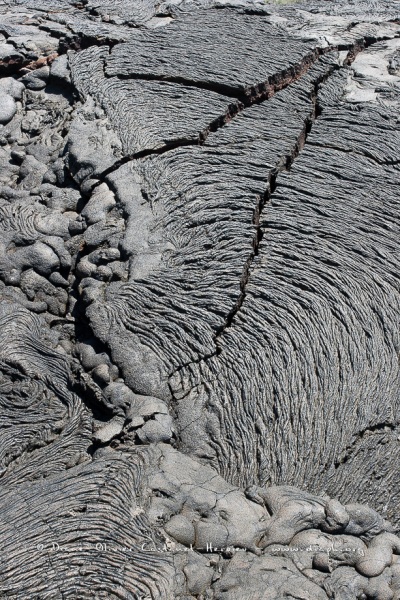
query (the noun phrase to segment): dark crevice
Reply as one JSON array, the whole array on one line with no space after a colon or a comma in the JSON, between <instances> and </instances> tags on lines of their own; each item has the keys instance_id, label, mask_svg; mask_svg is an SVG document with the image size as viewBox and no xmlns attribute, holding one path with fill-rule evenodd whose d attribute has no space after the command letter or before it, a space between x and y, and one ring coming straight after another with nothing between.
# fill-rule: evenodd
<instances>
[{"instance_id":1,"label":"dark crevice","mask_svg":"<svg viewBox=\"0 0 400 600\"><path fill-rule=\"evenodd\" d=\"M152 155L161 155L171 150L181 147L199 145L200 141L199 140L183 139L179 139L167 143L163 146L154 149L152 148L143 150L133 154L124 156L102 172L101 174L95 176L100 180L92 187L97 187L102 182L111 174L116 171L124 165L132 161L140 159Z\"/></svg>"},{"instance_id":2,"label":"dark crevice","mask_svg":"<svg viewBox=\"0 0 400 600\"><path fill-rule=\"evenodd\" d=\"M95 419L107 421L113 416L111 412L102 401L101 390L92 379L90 374L85 371L78 357L68 356L68 361L72 376L67 382L68 390L77 395L89 410ZM71 325L71 329L68 333L68 340L74 344L93 336L86 323L85 316L79 309L78 302L72 311L70 307L77 285L77 280L71 285L65 285L65 289L68 295L67 307L65 313L57 314L46 311L51 320L49 324L50 328L66 325ZM76 109L77 99L74 94L70 93L70 87L66 92L65 85L59 86L54 80L50 80L46 87L45 92L62 95L67 99L71 108ZM71 255L72 262L70 266L61 263L57 271L67 283L70 276L74 274L74 270L79 259L80 251L75 255ZM79 189L76 183L64 166L64 182L56 181L51 184L60 190ZM52 438L45 442L32 443L24 452L31 452L51 442L62 433L62 429L51 429ZM63 122L62 136L64 140L68 134L70 123L73 117L72 111ZM106 351L100 341L95 338L94 343L97 353ZM81 212L85 204L82 199L76 206L77 212ZM23 101L23 110L27 110L29 106L25 97Z\"/></svg>"},{"instance_id":3,"label":"dark crevice","mask_svg":"<svg viewBox=\"0 0 400 600\"><path fill-rule=\"evenodd\" d=\"M267 101L280 91L284 89L304 76L326 50L318 50L308 55L299 63L295 66L270 76L266 83L249 88L248 92L239 95L236 89L234 96L238 101L229 105L226 113L216 119L194 139L182 139L172 140L159 148L148 148L121 158L96 177L98 181L93 187L100 185L108 175L116 171L122 166L129 162L152 155L160 155L179 147L198 145L204 145L210 133L213 133L227 124L247 107ZM201 83L173 77L161 78L156 76L136 77L125 77L129 79L163 81L169 81L189 86L198 87L216 92L220 89L219 84L210 83L205 86Z\"/></svg>"},{"instance_id":4,"label":"dark crevice","mask_svg":"<svg viewBox=\"0 0 400 600\"><path fill-rule=\"evenodd\" d=\"M102 38L75 33L71 28L72 37L60 37L59 48L59 54L65 54L69 50L74 50L78 52L94 46L100 47L107 46L110 50L117 45L121 43L121 40L108 37L102 37Z\"/></svg>"},{"instance_id":5,"label":"dark crevice","mask_svg":"<svg viewBox=\"0 0 400 600\"><path fill-rule=\"evenodd\" d=\"M351 65L354 61L360 52L364 51L374 44L383 41L388 41L399 36L384 36L380 37L370 36L366 36L359 39L355 42L349 46L348 44L341 44L336 48L340 51L347 51L348 53L346 58L343 65Z\"/></svg>"},{"instance_id":6,"label":"dark crevice","mask_svg":"<svg viewBox=\"0 0 400 600\"><path fill-rule=\"evenodd\" d=\"M118 160L112 165L103 171L100 175L95 175L100 180L93 186L96 187L111 174L116 171L124 165L132 161L140 159L153 155L161 155L171 150L181 147L201 145L205 142L209 134L218 130L231 120L243 109L243 105L237 103L229 105L227 112L223 115L217 118L204 130L199 134L197 138L191 139L184 138L169 141L159 148L148 148L129 155L127 155Z\"/></svg>"},{"instance_id":7,"label":"dark crevice","mask_svg":"<svg viewBox=\"0 0 400 600\"><path fill-rule=\"evenodd\" d=\"M80 287L83 278L79 276L76 268L80 261L93 250L85 244L73 258L71 271L74 275L72 283L67 289L69 305L67 315L73 324L73 337L74 347L81 343L92 347L96 355L104 354L109 358L109 365L113 365L110 348L96 336L93 331L86 313L87 303ZM74 390L91 412L94 418L105 423L109 421L116 416L115 412L105 401L102 390L107 384L97 382L91 372L83 366L80 356L76 352L71 363L71 369L74 376ZM79 207L80 214L89 199L85 198ZM93 445L98 444L94 440Z\"/></svg>"},{"instance_id":8,"label":"dark crevice","mask_svg":"<svg viewBox=\"0 0 400 600\"><path fill-rule=\"evenodd\" d=\"M303 76L322 54L337 49L333 47L323 49L317 48L308 54L298 63L270 76L263 82L241 89L235 86L214 81L209 81L193 80L183 76L148 74L150 73L140 73L109 75L105 72L105 77L115 77L121 80L132 80L162 81L179 84L188 87L194 87L210 91L237 99L245 106L249 106L257 102L261 102L272 97L276 92L281 90L293 83L298 79Z\"/></svg>"},{"instance_id":9,"label":"dark crevice","mask_svg":"<svg viewBox=\"0 0 400 600\"><path fill-rule=\"evenodd\" d=\"M336 50L348 50L348 55L343 64L349 65L359 53L374 43L392 38L384 37L380 38L368 37L350 45L336 46L330 46L326 48L317 48L306 56L296 65L270 76L266 82L250 87L242 92L233 87L227 87L217 82L203 82L195 81L181 77L167 76L160 76L148 74L118 75L118 79L132 79L150 81L165 81L208 90L235 98L237 102L229 105L227 113L214 120L205 131L199 133L197 139L179 139L170 141L158 148L148 148L126 156L120 159L97 176L98 182L93 186L95 187L104 181L107 176L116 171L122 166L131 161L143 158L152 155L160 155L180 147L195 145L203 145L207 139L209 134L218 130L247 108L255 104L259 104L272 98L275 94L291 85L307 73L310 68L317 62L322 55ZM306 123L306 130L302 135L307 136L311 128L312 119ZM260 213L259 208L255 207L254 220ZM315 108L316 112L315 117L319 116L319 107L316 103ZM105 77L107 78L106 65L102 65ZM282 165L278 165L278 171L282 169ZM261 198L261 204L266 202ZM256 254L259 252L255 249Z\"/></svg>"},{"instance_id":10,"label":"dark crevice","mask_svg":"<svg viewBox=\"0 0 400 600\"><path fill-rule=\"evenodd\" d=\"M218 331L214 339L217 349L217 354L221 351L219 344L219 338L222 336L226 329L232 326L235 317L240 310L246 297L246 287L248 283L252 264L255 258L259 255L260 247L264 234L263 227L260 220L266 205L270 203L271 197L274 193L277 187L277 181L279 173L283 171L290 172L293 164L305 145L314 123L322 113L322 109L318 102L318 93L320 86L340 67L332 66L327 72L316 80L312 91L310 95L310 99L312 104L312 109L310 114L305 121L302 129L290 154L285 156L281 157L269 174L266 191L258 196L254 211L253 222L256 232L253 242L253 248L251 253L245 264L240 284L240 294L234 306L228 315L225 322Z\"/></svg>"},{"instance_id":11,"label":"dark crevice","mask_svg":"<svg viewBox=\"0 0 400 600\"><path fill-rule=\"evenodd\" d=\"M251 266L256 256L258 256L260 245L264 235L264 231L260 224L260 217L263 212L265 205L270 202L271 197L275 190L277 185L277 178L280 171L290 171L294 162L304 147L314 123L322 113L322 108L318 101L318 92L320 87L330 76L334 72L340 67L332 66L325 74L316 80L311 96L312 106L312 112L305 122L304 127L298 138L291 155L281 158L278 162L274 169L271 170L266 191L262 196L260 195L254 211L253 223L257 229L257 233L254 239L253 251L246 262L240 284L240 294L235 305L228 315L225 323L220 329L214 339L217 346L217 355L221 350L217 341L225 330L231 326L236 315L241 308L246 296L246 287L249 280ZM347 44L345 48L338 48L348 50L348 58L344 61L344 65L350 65L359 53L375 43L391 38L385 38L366 37L362 41L358 41L349 47ZM399 161L393 161L394 165Z\"/></svg>"},{"instance_id":12,"label":"dark crevice","mask_svg":"<svg viewBox=\"0 0 400 600\"><path fill-rule=\"evenodd\" d=\"M368 427L364 429L358 433L356 439L350 445L346 447L340 458L334 462L334 468L337 469L342 465L347 463L354 453L356 449L362 442L365 438L371 435L396 431L399 425L394 423L388 422L382 422Z\"/></svg>"},{"instance_id":13,"label":"dark crevice","mask_svg":"<svg viewBox=\"0 0 400 600\"><path fill-rule=\"evenodd\" d=\"M330 45L326 47L317 47L312 51L302 58L300 62L270 76L263 82L241 89L235 86L216 81L194 80L187 77L174 75L143 73L138 72L134 73L109 75L104 69L105 77L110 78L115 77L121 80L163 81L206 90L234 98L243 103L245 107L270 98L277 92L287 87L303 76L316 61L324 54L337 51L348 51L344 64L350 65L359 53L365 50L374 44L383 41L388 41L398 36L384 36L380 37L366 36L350 44Z\"/></svg>"},{"instance_id":14,"label":"dark crevice","mask_svg":"<svg viewBox=\"0 0 400 600\"><path fill-rule=\"evenodd\" d=\"M264 233L260 223L260 219L265 206L269 201L271 196L275 191L277 183L277 178L280 171L289 171L294 161L302 149L311 130L313 123L321 113L321 109L317 101L318 88L330 75L337 67L332 66L324 75L317 79L310 97L312 104L312 110L301 131L291 154L280 158L276 166L271 170L268 178L267 189L264 194L260 194L257 198L253 216L253 224L256 230L256 233L253 239L253 248L251 253L245 264L240 282L240 293L234 306L228 314L224 324L217 330L214 340L216 348L214 352L207 354L187 363L182 364L169 375L169 388L172 398L174 398L174 392L170 382L171 377L179 373L189 366L201 363L219 355L222 350L219 344L219 339L226 329L231 326L236 315L241 308L246 296L246 287L249 279L251 266L256 256L258 256L260 246ZM267 100L266 96L263 100L257 99L256 102ZM166 148L164 152L170 149Z\"/></svg>"}]
</instances>

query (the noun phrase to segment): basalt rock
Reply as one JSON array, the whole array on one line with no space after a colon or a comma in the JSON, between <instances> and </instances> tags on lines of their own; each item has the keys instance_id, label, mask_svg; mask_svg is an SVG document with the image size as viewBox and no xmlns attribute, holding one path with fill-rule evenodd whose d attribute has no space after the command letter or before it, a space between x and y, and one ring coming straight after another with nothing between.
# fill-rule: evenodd
<instances>
[{"instance_id":1,"label":"basalt rock","mask_svg":"<svg viewBox=\"0 0 400 600\"><path fill-rule=\"evenodd\" d=\"M394 599L400 597L400 481L396 460L399 444L399 198L400 16L397 2L351 2L167 1L17 0L0 5L0 480L1 598L38 600L122 598L163 600Z\"/></svg>"}]
</instances>

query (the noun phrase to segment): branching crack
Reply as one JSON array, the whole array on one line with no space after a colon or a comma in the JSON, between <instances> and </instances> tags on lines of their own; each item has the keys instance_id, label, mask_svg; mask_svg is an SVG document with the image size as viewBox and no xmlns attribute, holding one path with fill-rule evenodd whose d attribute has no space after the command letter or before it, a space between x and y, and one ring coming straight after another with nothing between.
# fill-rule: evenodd
<instances>
[{"instance_id":1,"label":"branching crack","mask_svg":"<svg viewBox=\"0 0 400 600\"><path fill-rule=\"evenodd\" d=\"M324 49L317 49L313 52L306 55L299 63L269 77L267 81L248 88L245 93L240 93L234 88L229 88L231 93L222 90L221 85L217 83L196 82L183 78L175 77L143 76L139 75L126 77L118 76L123 79L130 79L164 81L174 82L187 86L199 87L234 97L237 101L229 105L225 114L218 117L211 122L209 126L198 135L197 139L181 139L173 140L158 148L150 148L125 156L117 161L97 176L99 180L98 185L109 175L117 170L126 163L152 155L158 155L180 147L204 144L208 138L209 134L215 132L224 126L249 106L269 100L278 92L292 84L305 75L308 71L322 55L329 51L336 50L332 47ZM106 73L104 64L104 75Z\"/></svg>"},{"instance_id":2,"label":"branching crack","mask_svg":"<svg viewBox=\"0 0 400 600\"><path fill-rule=\"evenodd\" d=\"M246 296L246 287L249 281L251 268L254 259L259 253L261 242L263 238L263 229L260 222L261 216L265 207L270 201L272 195L275 191L277 186L277 179L280 172L285 171L290 171L293 164L305 145L309 134L314 123L321 113L321 109L318 103L318 89L338 67L332 65L325 73L314 82L314 86L310 95L310 99L312 104L312 109L309 115L306 119L303 127L294 145L290 154L280 157L274 168L270 172L268 178L266 191L257 197L256 205L254 210L253 223L256 229L256 233L253 244L253 249L245 264L240 283L240 294L234 306L228 315L224 324L217 333L214 339L218 354L222 351L219 344L219 340L227 328L231 327L236 316L243 304Z\"/></svg>"},{"instance_id":3,"label":"branching crack","mask_svg":"<svg viewBox=\"0 0 400 600\"><path fill-rule=\"evenodd\" d=\"M260 193L257 197L253 215L253 224L256 230L256 234L253 240L253 248L244 266L240 282L240 292L235 304L227 316L224 324L218 329L214 338L215 351L188 363L182 365L170 374L169 380L191 365L204 363L221 353L220 339L226 330L231 327L246 298L246 288L249 282L251 267L255 258L259 254L261 242L264 234L261 224L261 217L265 207L270 201L272 195L275 191L277 186L277 179L280 172L284 171L288 172L305 145L314 123L322 113L318 100L319 87L341 66L333 64L326 72L315 81L310 97L312 108L294 145L291 154L280 157L274 168L270 171L267 182L267 187L264 193ZM357 41L353 44L336 47L328 47L325 52L335 50L347 50L348 53L342 67L348 67L355 59L358 54L373 44L382 41L393 38L385 37L379 38L367 37ZM255 98L252 104L262 102L269 99L277 90L269 96ZM169 382L169 387L172 398L177 398ZM292 82L288 82L281 90ZM321 49L318 54L322 54Z\"/></svg>"},{"instance_id":4,"label":"branching crack","mask_svg":"<svg viewBox=\"0 0 400 600\"><path fill-rule=\"evenodd\" d=\"M260 224L260 218L267 203L269 203L272 195L275 191L277 184L277 177L281 171L290 171L293 164L305 145L314 123L318 118L322 111L318 101L318 93L320 86L340 67L335 65L330 67L325 73L314 82L314 87L311 93L312 110L305 122L302 130L299 135L290 155L281 157L269 174L267 188L264 194L259 196L254 210L253 223L257 232L254 239L253 250L246 262L240 284L240 294L234 306L228 315L224 324L217 333L214 339L217 349L216 353L218 354L222 351L219 343L219 339L223 334L225 330L231 326L235 317L241 308L246 296L246 289L249 279L251 266L255 258L259 253L260 244L263 237L263 230ZM382 41L388 38L367 37L356 42L351 46L346 45L343 49L348 51L344 66L350 65L359 53L378 41Z\"/></svg>"},{"instance_id":5,"label":"branching crack","mask_svg":"<svg viewBox=\"0 0 400 600\"><path fill-rule=\"evenodd\" d=\"M138 74L130 78L141 80L159 80L175 82L187 86L194 86L224 94L235 98L235 102L229 105L225 113L217 118L194 139L187 138L172 140L157 148L147 148L121 158L96 177L97 181L93 187L100 185L110 175L127 163L153 155L160 155L180 147L203 145L210 134L217 131L248 107L268 100L278 92L289 86L305 75L308 71L319 59L325 53L338 50L347 50L348 53L344 65L350 65L358 53L381 39L369 37L344 47L317 48L312 52L303 57L301 61L285 70L270 76L265 82L250 87L240 93L235 89L211 82L197 82L178 77L142 76ZM171 383L172 377L192 365L203 363L220 354L221 350L220 341L226 330L231 327L245 300L253 261L259 254L264 232L261 223L261 216L277 186L277 179L280 171L289 171L305 144L314 123L321 113L318 98L319 87L340 65L332 65L325 73L316 80L310 96L311 110L303 125L290 154L281 157L269 173L265 191L259 193L256 199L252 220L255 232L251 251L244 265L240 282L240 292L234 305L226 317L225 321L217 331L214 337L215 350L194 360L182 365L171 373L168 379L171 397L176 398ZM113 40L91 39L81 36L65 42L60 38L59 52L65 52L71 48L82 50L92 45L107 45L110 51L117 42ZM107 75L104 64L104 75ZM129 78L121 76L121 79Z\"/></svg>"},{"instance_id":6,"label":"branching crack","mask_svg":"<svg viewBox=\"0 0 400 600\"><path fill-rule=\"evenodd\" d=\"M201 88L233 97L236 101L228 106L227 111L222 115L213 120L207 128L199 133L197 138L187 138L171 140L158 148L147 148L121 158L97 176L98 181L93 187L97 187L110 175L129 162L153 155L160 155L179 147L201 145L205 143L210 133L216 132L248 107L269 100L278 92L289 86L305 75L308 71L319 59L324 54L342 49L348 50L348 55L344 64L351 64L358 53L377 41L391 39L387 37L377 38L369 37L359 40L352 45L336 46L329 46L325 48L317 48L303 57L300 62L268 77L266 81L247 88L244 92L239 92L236 88L215 82L194 81L183 77L173 76L163 76L148 74L116 75L120 79L130 79L174 82L182 85ZM122 42L116 40L93 38L81 35L65 43L60 39L59 54L65 53L68 49L83 50L93 45L108 46L110 54L115 45ZM103 69L104 76L108 77L105 63ZM261 197L259 204L266 204ZM257 206L254 219L257 220ZM272 173L269 179L273 179L274 175Z\"/></svg>"}]
</instances>

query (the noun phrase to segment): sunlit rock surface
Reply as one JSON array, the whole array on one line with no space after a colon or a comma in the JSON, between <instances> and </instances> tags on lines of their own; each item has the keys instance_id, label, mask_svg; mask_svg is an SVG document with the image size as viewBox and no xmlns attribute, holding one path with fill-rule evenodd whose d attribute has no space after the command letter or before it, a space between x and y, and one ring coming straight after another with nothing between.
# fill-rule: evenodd
<instances>
[{"instance_id":1,"label":"sunlit rock surface","mask_svg":"<svg viewBox=\"0 0 400 600\"><path fill-rule=\"evenodd\" d=\"M93 0L18 0L0 3L0 551L0 597L13 600L144 599L171 600L400 599L400 478L397 466L400 436L399 343L400 10L398 2L297 2Z\"/></svg>"}]
</instances>

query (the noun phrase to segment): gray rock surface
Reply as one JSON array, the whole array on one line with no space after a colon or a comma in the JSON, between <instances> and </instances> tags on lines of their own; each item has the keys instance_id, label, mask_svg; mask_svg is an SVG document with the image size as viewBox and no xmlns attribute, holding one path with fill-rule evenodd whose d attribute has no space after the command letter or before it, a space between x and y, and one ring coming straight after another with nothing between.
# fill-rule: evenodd
<instances>
[{"instance_id":1,"label":"gray rock surface","mask_svg":"<svg viewBox=\"0 0 400 600\"><path fill-rule=\"evenodd\" d=\"M17 111L17 107L14 99L11 95L6 93L0 92L0 101L1 105L0 112L0 124L4 124L9 122L13 117Z\"/></svg>"},{"instance_id":2,"label":"gray rock surface","mask_svg":"<svg viewBox=\"0 0 400 600\"><path fill-rule=\"evenodd\" d=\"M105 599L166 600L395 599L400 597L400 480L396 462L399 446L399 199L400 15L397 1L291 2L173 0L162 3L143 0L16 0L0 4L0 576L0 597L12 600Z\"/></svg>"}]
</instances>

